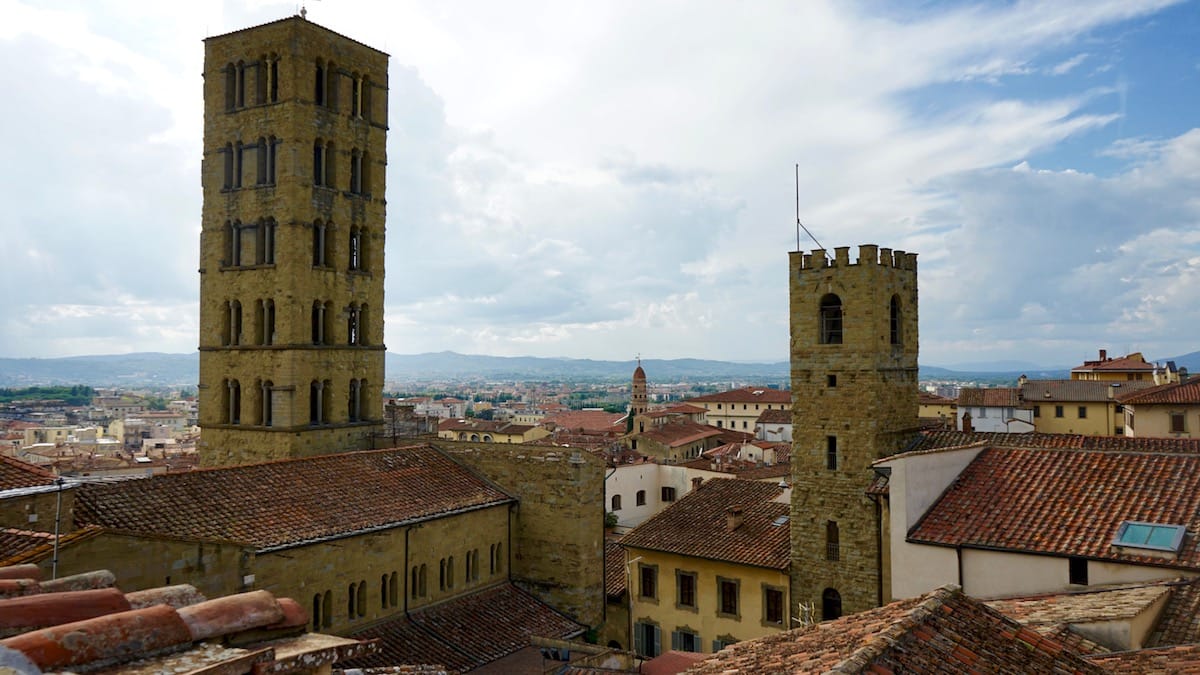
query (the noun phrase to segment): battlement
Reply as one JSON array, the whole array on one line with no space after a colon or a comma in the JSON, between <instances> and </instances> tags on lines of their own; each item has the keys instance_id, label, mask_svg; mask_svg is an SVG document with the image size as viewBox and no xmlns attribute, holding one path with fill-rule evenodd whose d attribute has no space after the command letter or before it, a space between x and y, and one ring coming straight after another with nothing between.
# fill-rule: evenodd
<instances>
[{"instance_id":1,"label":"battlement","mask_svg":"<svg viewBox=\"0 0 1200 675\"><path fill-rule=\"evenodd\" d=\"M790 252L794 268L798 257L800 270L818 270L834 267L844 267L852 265L875 265L915 271L917 254L888 248L882 248L873 244L861 244L859 248L858 258L852 263L849 258L850 247L835 247L833 259L828 258L826 249L815 249L810 252Z\"/></svg>"}]
</instances>

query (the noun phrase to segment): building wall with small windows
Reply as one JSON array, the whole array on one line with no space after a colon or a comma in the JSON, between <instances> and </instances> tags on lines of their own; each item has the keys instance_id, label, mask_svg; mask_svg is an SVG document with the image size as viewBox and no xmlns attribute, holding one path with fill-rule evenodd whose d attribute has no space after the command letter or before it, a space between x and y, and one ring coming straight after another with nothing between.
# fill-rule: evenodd
<instances>
[{"instance_id":1,"label":"building wall with small windows","mask_svg":"<svg viewBox=\"0 0 1200 675\"><path fill-rule=\"evenodd\" d=\"M1126 404L1122 409L1125 436L1149 438L1154 437L1172 437L1193 438L1200 437L1200 404L1152 404L1141 403L1137 404Z\"/></svg>"},{"instance_id":2,"label":"building wall with small windows","mask_svg":"<svg viewBox=\"0 0 1200 675\"><path fill-rule=\"evenodd\" d=\"M366 447L366 438L381 427L383 371L383 304L388 55L296 16L205 40L203 203L200 255L201 282L199 415L202 434L199 448L203 464L216 465L314 455Z\"/></svg>"},{"instance_id":3,"label":"building wall with small windows","mask_svg":"<svg viewBox=\"0 0 1200 675\"><path fill-rule=\"evenodd\" d=\"M918 422L917 387L918 322L916 254L862 244L854 261L847 246L836 248L830 257L825 250L790 253L791 386L793 419L791 537L793 573L791 591L794 601L815 607L817 619L829 619L879 606L890 593L888 571L880 562L885 558L882 504L863 489L874 477L872 461L898 451ZM837 522L841 553L835 560L826 555L827 523Z\"/></svg>"},{"instance_id":4,"label":"building wall with small windows","mask_svg":"<svg viewBox=\"0 0 1200 675\"><path fill-rule=\"evenodd\" d=\"M718 651L728 644L773 634L788 629L789 577L786 570L764 568L630 547L627 551L629 575L630 615L633 625L633 641L635 652L645 656L655 656L670 649L706 653Z\"/></svg>"}]
</instances>

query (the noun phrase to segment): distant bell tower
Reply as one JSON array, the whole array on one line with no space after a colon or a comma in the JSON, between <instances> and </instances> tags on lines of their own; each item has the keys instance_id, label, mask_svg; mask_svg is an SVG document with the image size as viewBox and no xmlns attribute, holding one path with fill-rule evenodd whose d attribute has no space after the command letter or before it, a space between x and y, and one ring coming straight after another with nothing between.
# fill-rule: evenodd
<instances>
[{"instance_id":1,"label":"distant bell tower","mask_svg":"<svg viewBox=\"0 0 1200 675\"><path fill-rule=\"evenodd\" d=\"M637 361L638 364L633 374L631 389L631 397L630 418L645 414L648 406L647 384L646 375L641 365L640 356Z\"/></svg>"},{"instance_id":2,"label":"distant bell tower","mask_svg":"<svg viewBox=\"0 0 1200 675\"><path fill-rule=\"evenodd\" d=\"M297 16L205 39L203 197L200 255L200 457L209 466L316 455L365 448L368 436L381 428L384 365L383 322L388 55Z\"/></svg>"},{"instance_id":3,"label":"distant bell tower","mask_svg":"<svg viewBox=\"0 0 1200 675\"><path fill-rule=\"evenodd\" d=\"M855 262L849 260L849 247L838 247L831 262L823 250L789 253L792 407L794 436L791 463L793 489L791 511L792 599L815 608L817 617L825 620L877 606L891 595L884 567L884 532L880 507L865 493L873 478L872 461L897 451L917 424L918 331L916 254L862 244Z\"/></svg>"}]
</instances>

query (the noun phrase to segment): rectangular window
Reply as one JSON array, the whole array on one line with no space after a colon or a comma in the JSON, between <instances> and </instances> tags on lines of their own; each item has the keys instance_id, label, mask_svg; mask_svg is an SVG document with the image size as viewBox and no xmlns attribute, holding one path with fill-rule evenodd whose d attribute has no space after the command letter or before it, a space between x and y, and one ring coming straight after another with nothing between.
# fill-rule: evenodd
<instances>
[{"instance_id":1,"label":"rectangular window","mask_svg":"<svg viewBox=\"0 0 1200 675\"><path fill-rule=\"evenodd\" d=\"M1086 559L1078 557L1071 557L1069 560L1069 583L1077 585L1088 585L1088 568Z\"/></svg>"},{"instance_id":2,"label":"rectangular window","mask_svg":"<svg viewBox=\"0 0 1200 675\"><path fill-rule=\"evenodd\" d=\"M665 487L665 486L661 488L661 501L666 502L674 502L676 499L676 489L673 487Z\"/></svg>"},{"instance_id":3,"label":"rectangular window","mask_svg":"<svg viewBox=\"0 0 1200 675\"><path fill-rule=\"evenodd\" d=\"M1004 410L1004 419L1008 420L1013 419L1014 415L1014 408L1010 407L1006 407Z\"/></svg>"},{"instance_id":4,"label":"rectangular window","mask_svg":"<svg viewBox=\"0 0 1200 675\"><path fill-rule=\"evenodd\" d=\"M1039 418L1040 416L1040 406L1035 405L1034 407L1033 405L1033 417L1035 418Z\"/></svg>"},{"instance_id":5,"label":"rectangular window","mask_svg":"<svg viewBox=\"0 0 1200 675\"><path fill-rule=\"evenodd\" d=\"M697 606L696 601L697 577L696 573L676 570L677 599L676 601L677 607L696 609Z\"/></svg>"},{"instance_id":6,"label":"rectangular window","mask_svg":"<svg viewBox=\"0 0 1200 675\"><path fill-rule=\"evenodd\" d=\"M701 651L700 642L700 638L698 634L686 629L681 629L672 632L672 649L679 651L697 652Z\"/></svg>"},{"instance_id":7,"label":"rectangular window","mask_svg":"<svg viewBox=\"0 0 1200 675\"><path fill-rule=\"evenodd\" d=\"M831 375L827 375L827 387L833 388L837 386L837 375L833 374L829 374Z\"/></svg>"},{"instance_id":8,"label":"rectangular window","mask_svg":"<svg viewBox=\"0 0 1200 675\"><path fill-rule=\"evenodd\" d=\"M644 657L651 657L658 656L661 652L660 629L657 625L639 622L634 625L634 644L635 652Z\"/></svg>"},{"instance_id":9,"label":"rectangular window","mask_svg":"<svg viewBox=\"0 0 1200 675\"><path fill-rule=\"evenodd\" d=\"M987 409L982 407L978 409L978 418L981 419L985 419L987 416Z\"/></svg>"},{"instance_id":10,"label":"rectangular window","mask_svg":"<svg viewBox=\"0 0 1200 675\"><path fill-rule=\"evenodd\" d=\"M784 593L782 589L770 587L764 587L764 622L770 624L782 625L784 620Z\"/></svg>"},{"instance_id":11,"label":"rectangular window","mask_svg":"<svg viewBox=\"0 0 1200 675\"><path fill-rule=\"evenodd\" d=\"M1172 412L1170 415L1170 433L1182 433L1186 432L1185 417L1183 413Z\"/></svg>"},{"instance_id":12,"label":"rectangular window","mask_svg":"<svg viewBox=\"0 0 1200 675\"><path fill-rule=\"evenodd\" d=\"M1087 419L1087 410L1086 406L1079 406L1077 411L1077 415L1079 419Z\"/></svg>"},{"instance_id":13,"label":"rectangular window","mask_svg":"<svg viewBox=\"0 0 1200 675\"><path fill-rule=\"evenodd\" d=\"M725 579L718 576L718 614L737 617L739 608L739 583L737 580Z\"/></svg>"},{"instance_id":14,"label":"rectangular window","mask_svg":"<svg viewBox=\"0 0 1200 675\"><path fill-rule=\"evenodd\" d=\"M838 462L837 451L837 441L836 436L827 436L827 446L826 450L827 470L836 470Z\"/></svg>"},{"instance_id":15,"label":"rectangular window","mask_svg":"<svg viewBox=\"0 0 1200 675\"><path fill-rule=\"evenodd\" d=\"M657 566L643 565L639 565L639 596L644 599L657 600Z\"/></svg>"},{"instance_id":16,"label":"rectangular window","mask_svg":"<svg viewBox=\"0 0 1200 675\"><path fill-rule=\"evenodd\" d=\"M1055 418L1064 418L1064 407L1061 405L1055 405Z\"/></svg>"}]
</instances>

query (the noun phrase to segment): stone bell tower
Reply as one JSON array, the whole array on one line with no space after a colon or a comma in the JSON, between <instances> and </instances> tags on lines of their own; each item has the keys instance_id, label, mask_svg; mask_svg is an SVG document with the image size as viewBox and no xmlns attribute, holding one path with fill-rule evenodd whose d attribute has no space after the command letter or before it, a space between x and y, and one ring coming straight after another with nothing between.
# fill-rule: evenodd
<instances>
[{"instance_id":1,"label":"stone bell tower","mask_svg":"<svg viewBox=\"0 0 1200 675\"><path fill-rule=\"evenodd\" d=\"M897 451L917 424L918 331L916 254L861 244L856 261L851 262L848 247L837 247L831 260L825 250L789 253L792 408L793 419L791 532L793 600L815 607L815 618L825 620L877 606L889 595L885 570L885 528L881 506L866 493L873 477L872 461Z\"/></svg>"},{"instance_id":2,"label":"stone bell tower","mask_svg":"<svg viewBox=\"0 0 1200 675\"><path fill-rule=\"evenodd\" d=\"M384 365L383 322L388 55L296 16L205 39L203 198L201 242L200 379L201 461L208 466L325 454L367 447L367 437L381 426Z\"/></svg>"}]
</instances>

